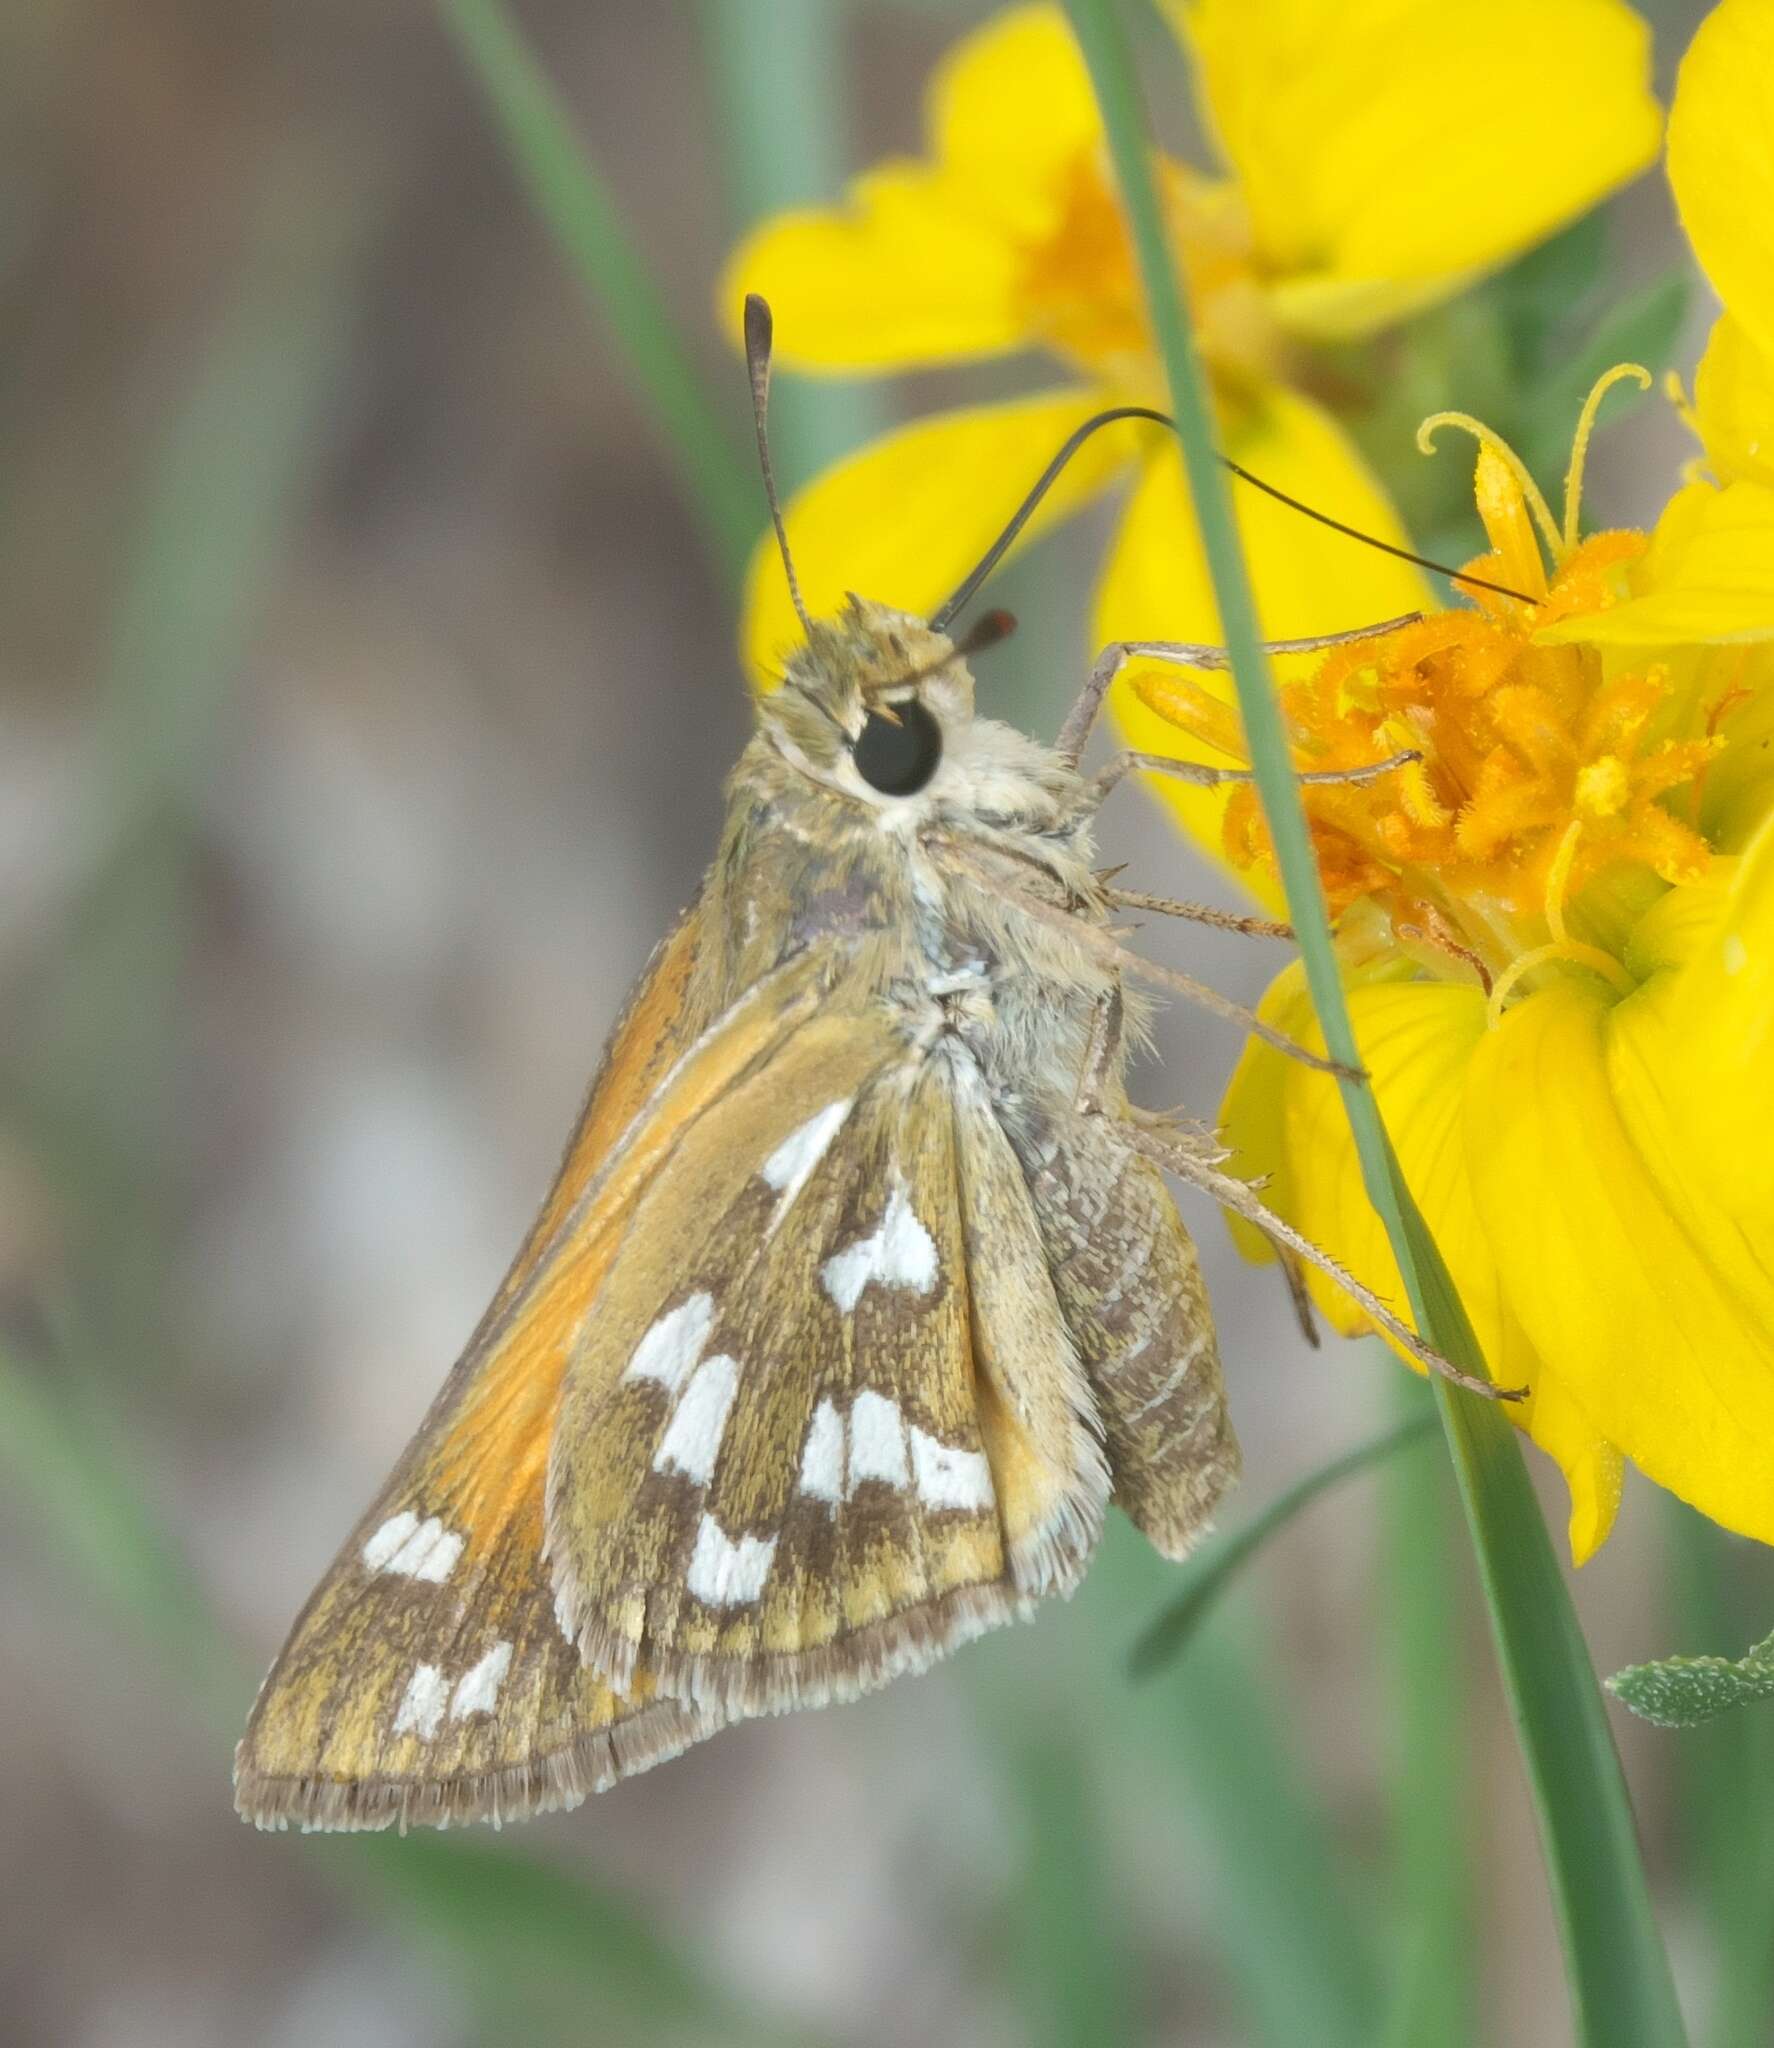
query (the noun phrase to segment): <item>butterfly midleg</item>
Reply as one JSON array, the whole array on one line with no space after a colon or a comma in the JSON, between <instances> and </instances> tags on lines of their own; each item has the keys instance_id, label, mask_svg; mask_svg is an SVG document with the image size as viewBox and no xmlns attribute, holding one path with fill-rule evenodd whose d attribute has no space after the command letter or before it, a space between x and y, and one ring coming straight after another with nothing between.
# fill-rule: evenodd
<instances>
[{"instance_id":1,"label":"butterfly midleg","mask_svg":"<svg viewBox=\"0 0 1774 2048\"><path fill-rule=\"evenodd\" d=\"M1224 669L1231 665L1228 650L1219 644L1134 640L1108 643L1096 656L1079 696L1067 716L1054 743L1055 752L1071 767L1078 764L1114 677L1130 658L1145 658L1204 669ZM1272 656L1316 652L1386 633L1418 621L1421 615L1413 612L1387 620L1327 634L1260 642L1262 651Z\"/></svg>"},{"instance_id":2,"label":"butterfly midleg","mask_svg":"<svg viewBox=\"0 0 1774 2048\"><path fill-rule=\"evenodd\" d=\"M1291 941L1297 936L1292 925L1284 922L1242 915L1199 903L1116 887L1106 887L1105 892L1110 902L1118 908L1142 909L1246 936Z\"/></svg>"},{"instance_id":3,"label":"butterfly midleg","mask_svg":"<svg viewBox=\"0 0 1774 2048\"><path fill-rule=\"evenodd\" d=\"M1221 1169L1219 1162L1185 1133L1165 1128L1166 1119L1134 1112L1118 1120L1102 1118L1135 1153L1195 1184L1231 1212L1256 1225L1277 1246L1325 1273L1388 1335L1419 1364L1469 1391L1490 1399L1519 1400L1529 1391L1525 1387L1503 1388L1460 1370L1424 1341L1396 1312L1320 1247L1270 1210L1250 1183Z\"/></svg>"}]
</instances>

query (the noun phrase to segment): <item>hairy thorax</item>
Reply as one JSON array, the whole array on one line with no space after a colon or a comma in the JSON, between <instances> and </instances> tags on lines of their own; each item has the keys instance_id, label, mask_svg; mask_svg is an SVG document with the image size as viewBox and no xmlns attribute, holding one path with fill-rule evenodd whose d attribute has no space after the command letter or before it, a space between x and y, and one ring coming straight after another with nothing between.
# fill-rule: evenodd
<instances>
[{"instance_id":1,"label":"hairy thorax","mask_svg":"<svg viewBox=\"0 0 1774 2048\"><path fill-rule=\"evenodd\" d=\"M852 793L793 758L767 722L744 753L733 780L728 828L712 880L724 903L712 927L727 935L724 959L708 962L710 1013L809 945L829 948L835 967L834 995L860 993L891 1008L910 1044L928 1055L975 1062L1001 1110L1013 1119L1024 1100L1073 1099L1095 1020L1116 989L1116 975L1082 955L1074 939L1008 900L992 875L1074 917L1106 922L1106 909L1090 863L1093 849L1084 784L1052 752L993 720L969 719L952 731L941 771L919 795L886 805Z\"/></svg>"}]
</instances>

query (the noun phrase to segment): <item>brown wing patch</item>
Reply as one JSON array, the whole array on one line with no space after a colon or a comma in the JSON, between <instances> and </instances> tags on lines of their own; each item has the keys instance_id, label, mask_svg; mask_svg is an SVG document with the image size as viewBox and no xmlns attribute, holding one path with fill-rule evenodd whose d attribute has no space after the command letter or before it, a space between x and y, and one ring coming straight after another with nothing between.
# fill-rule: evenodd
<instances>
[{"instance_id":1,"label":"brown wing patch","mask_svg":"<svg viewBox=\"0 0 1774 2048\"><path fill-rule=\"evenodd\" d=\"M470 1563L458 1527L392 1487L354 1534L303 1615L259 1695L236 1759L236 1805L243 1816L266 1828L357 1829L511 1819L570 1805L716 1731L720 1718L657 1697L643 1674L621 1698L584 1667L558 1625L537 1547L510 1531L478 1567Z\"/></svg>"},{"instance_id":2,"label":"brown wing patch","mask_svg":"<svg viewBox=\"0 0 1774 2048\"><path fill-rule=\"evenodd\" d=\"M1074 1116L1013 1131L1033 1195L1053 1284L1084 1366L1104 1432L1117 1504L1163 1555L1182 1558L1208 1529L1214 1507L1239 1474L1240 1456L1227 1411L1215 1329L1194 1245L1157 1170L1118 1143L1104 1118Z\"/></svg>"},{"instance_id":3,"label":"brown wing patch","mask_svg":"<svg viewBox=\"0 0 1774 2048\"><path fill-rule=\"evenodd\" d=\"M1096 1447L1068 1426L1044 1434L1022 1415L1050 1415L1042 1382L1077 1370L1049 1287L1046 1319L1012 1316L1013 1284L977 1289L977 1254L966 1238L956 1070L972 1065L951 1043L932 1053L906 1047L884 1021L821 1017L684 1144L641 1205L568 1378L549 1479L549 1546L562 1602L586 1659L619 1684L643 1663L668 1693L745 1712L816 1703L863 1690L1024 1609L1031 1595L1063 1582L1056 1555L1006 1543L999 1479L1019 1516L1026 1480L1044 1455L1094 1463L1098 1520L1107 1480ZM1029 1244L1040 1257L1014 1157L1004 1154ZM1077 1564L1096 1524L1080 1516Z\"/></svg>"},{"instance_id":4,"label":"brown wing patch","mask_svg":"<svg viewBox=\"0 0 1774 2048\"><path fill-rule=\"evenodd\" d=\"M679 1142L730 1087L809 1017L819 998L819 965L805 958L769 979L689 1045L680 1002L695 943L692 916L662 951L619 1028L553 1194L504 1288L380 1497L315 1593L262 1690L237 1757L237 1805L260 1824L352 1828L515 1816L571 1802L712 1732L719 1719L655 1697L645 1672L634 1672L622 1698L584 1667L558 1623L543 1557L543 1485L565 1363L638 1198Z\"/></svg>"}]
</instances>

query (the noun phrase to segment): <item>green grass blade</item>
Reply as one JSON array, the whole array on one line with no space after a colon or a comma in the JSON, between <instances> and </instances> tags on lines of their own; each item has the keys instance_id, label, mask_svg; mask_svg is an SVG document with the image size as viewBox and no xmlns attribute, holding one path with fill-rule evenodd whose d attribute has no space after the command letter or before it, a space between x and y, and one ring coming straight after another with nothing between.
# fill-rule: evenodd
<instances>
[{"instance_id":1,"label":"green grass blade","mask_svg":"<svg viewBox=\"0 0 1774 2048\"><path fill-rule=\"evenodd\" d=\"M1030 1847L1016 1908L1009 1974L1025 2016L1022 2038L1034 2048L1098 2048L1102 2042L1131 2043L1140 2038L1135 2019L1134 1968L1118 1915L1113 1911L1103 1816L1091 1772L1074 1743L1057 1739L1021 1742L1010 1763Z\"/></svg>"},{"instance_id":2,"label":"green grass blade","mask_svg":"<svg viewBox=\"0 0 1774 2048\"><path fill-rule=\"evenodd\" d=\"M1200 1867L1205 1919L1253 2041L1267 2048L1373 2048L1380 2009L1380 1979L1372 1930L1336 1861L1331 1823L1308 1781L1278 1702L1286 1692L1255 1645L1250 1617L1221 1608L1199 1628L1189 1654L1138 1688L1128 1683L1114 1654L1172 1583L1175 1573L1120 1517L1114 1517L1083 1597L1103 1621L1102 1741L1138 1758L1143 1801L1176 1816Z\"/></svg>"},{"instance_id":3,"label":"green grass blade","mask_svg":"<svg viewBox=\"0 0 1774 2048\"><path fill-rule=\"evenodd\" d=\"M690 2035L746 2048L791 2048L815 2038L792 2025L756 2018L724 1994L661 1933L656 1922L616 1896L544 1863L529 1860L484 1837L418 1833L311 1843L310 1848L342 1885L373 1888L377 1903L401 1921L418 1944L436 1953L440 1966L458 1975L501 2041L519 2038L526 2026L551 2025L564 2041L603 2038L614 2028L637 2028L648 2041Z\"/></svg>"},{"instance_id":4,"label":"green grass blade","mask_svg":"<svg viewBox=\"0 0 1774 2048\"><path fill-rule=\"evenodd\" d=\"M736 589L753 541L764 523L761 487L740 454L732 422L739 414L710 403L682 340L599 171L577 139L566 110L501 0L438 0L443 18L478 82L530 200L558 243L590 302L608 324L625 369L674 460L713 557L728 586ZM733 389L737 406L744 386L736 366Z\"/></svg>"},{"instance_id":5,"label":"green grass blade","mask_svg":"<svg viewBox=\"0 0 1774 2048\"><path fill-rule=\"evenodd\" d=\"M1442 1387L1437 1392L1536 1810L1561 1933L1579 2040L1591 2048L1667 2048L1685 2038L1599 1688L1511 1427L1494 1403ZM1316 1011L1331 1056L1359 1065L1312 850L1225 484L1215 460L1213 418L1156 189L1146 123L1123 16L1115 0L1066 0L1095 85L1145 284L1203 544L1229 649L1245 734ZM1388 1232L1419 1330L1457 1365L1482 1373L1483 1361L1443 1265L1399 1172L1370 1090L1347 1084L1342 1091L1370 1199Z\"/></svg>"},{"instance_id":6,"label":"green grass blade","mask_svg":"<svg viewBox=\"0 0 1774 2048\"><path fill-rule=\"evenodd\" d=\"M1136 1680L1149 1677L1180 1654L1209 1608L1240 1569L1276 1534L1321 1495L1414 1442L1422 1441L1436 1426L1433 1413L1417 1413L1373 1436L1303 1477L1237 1530L1215 1539L1176 1572L1181 1588L1162 1613L1137 1639L1128 1660L1129 1675Z\"/></svg>"},{"instance_id":7,"label":"green grass blade","mask_svg":"<svg viewBox=\"0 0 1774 2048\"><path fill-rule=\"evenodd\" d=\"M487 1840L415 1836L264 1842L264 1854L311 1853L335 1881L362 1892L436 1952L474 1999L539 2020L603 2012L606 2000L655 2029L697 2026L707 2037L740 2044L793 2043L805 2036L739 2009L618 1896ZM225 1802L229 1751L251 1699L251 1683L178 1550L118 1456L119 1431L95 1399L69 1403L14 1354L0 1349L0 1495L42 1540L43 1557L110 1615L118 1616L152 1655L169 1685L188 1697L214 1749L217 1802ZM65 1365L57 1372L64 1389L84 1382Z\"/></svg>"},{"instance_id":8,"label":"green grass blade","mask_svg":"<svg viewBox=\"0 0 1774 2048\"><path fill-rule=\"evenodd\" d=\"M847 147L854 128L845 56L853 12L846 0L774 0L766 21L754 0L698 0L697 8L732 228L737 231L782 208L832 202L852 170ZM776 377L772 393L772 454L784 496L822 468L878 433L888 417L878 383L801 377L785 372Z\"/></svg>"},{"instance_id":9,"label":"green grass blade","mask_svg":"<svg viewBox=\"0 0 1774 2048\"><path fill-rule=\"evenodd\" d=\"M1463 1639L1465 1575L1454 1529L1455 1506L1444 1460L1412 1457L1392 1460L1380 1480L1382 1557L1377 1598L1393 1715L1392 1826L1396 1949L1383 2048L1465 2048L1474 2041L1475 1953L1474 1814L1470 1767L1473 1746ZM1433 1395L1423 1380L1391 1373L1397 1411L1435 1427L1438 1423Z\"/></svg>"}]
</instances>

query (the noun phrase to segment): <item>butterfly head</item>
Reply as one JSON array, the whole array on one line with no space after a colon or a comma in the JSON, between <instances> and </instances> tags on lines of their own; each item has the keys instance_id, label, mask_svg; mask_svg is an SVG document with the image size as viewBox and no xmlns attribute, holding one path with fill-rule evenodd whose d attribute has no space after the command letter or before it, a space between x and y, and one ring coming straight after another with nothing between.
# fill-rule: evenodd
<instances>
[{"instance_id":1,"label":"butterfly head","mask_svg":"<svg viewBox=\"0 0 1774 2048\"><path fill-rule=\"evenodd\" d=\"M879 808L896 811L913 799L961 798L979 763L975 757L1007 729L974 717L974 683L966 657L1012 629L1008 614L989 613L958 641L907 613L853 595L835 619L812 621L803 644L787 662L782 687L759 701L762 734L782 758L819 783Z\"/></svg>"}]
</instances>

